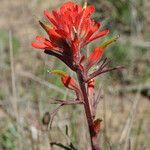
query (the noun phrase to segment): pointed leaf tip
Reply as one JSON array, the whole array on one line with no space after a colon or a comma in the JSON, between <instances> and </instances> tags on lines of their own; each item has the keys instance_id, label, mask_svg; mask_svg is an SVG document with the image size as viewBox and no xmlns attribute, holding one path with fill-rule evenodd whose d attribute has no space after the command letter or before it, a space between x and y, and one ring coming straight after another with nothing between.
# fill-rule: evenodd
<instances>
[{"instance_id":1,"label":"pointed leaf tip","mask_svg":"<svg viewBox=\"0 0 150 150\"><path fill-rule=\"evenodd\" d=\"M79 91L78 85L77 85L75 80L65 72L61 70L53 70L49 72L55 74L56 74L60 76L61 78L61 80L65 87L69 89L73 90L77 92Z\"/></svg>"},{"instance_id":2,"label":"pointed leaf tip","mask_svg":"<svg viewBox=\"0 0 150 150\"><path fill-rule=\"evenodd\" d=\"M53 70L51 71L50 72L50 73L60 75L62 77L66 75L67 75L64 71L60 70Z\"/></svg>"},{"instance_id":3,"label":"pointed leaf tip","mask_svg":"<svg viewBox=\"0 0 150 150\"><path fill-rule=\"evenodd\" d=\"M106 48L106 47L114 42L118 41L117 40L120 36L121 35L117 35L117 36L107 41L100 46L100 48Z\"/></svg>"},{"instance_id":4,"label":"pointed leaf tip","mask_svg":"<svg viewBox=\"0 0 150 150\"><path fill-rule=\"evenodd\" d=\"M86 9L87 7L87 2L84 2L83 9Z\"/></svg>"}]
</instances>

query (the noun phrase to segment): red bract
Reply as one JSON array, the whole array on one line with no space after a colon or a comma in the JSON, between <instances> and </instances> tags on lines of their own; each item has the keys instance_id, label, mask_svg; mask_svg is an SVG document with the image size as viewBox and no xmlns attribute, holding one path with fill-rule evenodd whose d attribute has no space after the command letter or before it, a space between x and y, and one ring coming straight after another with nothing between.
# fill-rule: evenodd
<instances>
[{"instance_id":1,"label":"red bract","mask_svg":"<svg viewBox=\"0 0 150 150\"><path fill-rule=\"evenodd\" d=\"M59 53L62 57L64 60L67 57L71 58L70 59L70 64L80 65L81 57L82 59L81 51L82 47L96 39L101 37L109 33L109 30L107 29L98 33L97 33L100 27L100 23L95 23L95 21L90 18L93 13L95 9L93 6L88 6L83 8L81 5L77 5L72 2L66 2L62 7L61 6L59 11L54 10L53 9L52 14L47 10L44 11L44 14L50 22L51 26L46 25L41 22L40 23L40 24L47 33L49 37L49 39L44 38L40 36L36 37L36 42L32 42L32 46L36 48L49 50L55 52Z\"/></svg>"},{"instance_id":2,"label":"red bract","mask_svg":"<svg viewBox=\"0 0 150 150\"><path fill-rule=\"evenodd\" d=\"M78 86L75 80L73 79L75 78L73 78L66 73L60 70L55 70L50 72L58 75L61 77L61 80L65 87L72 90L76 91L78 93L80 91Z\"/></svg>"},{"instance_id":3,"label":"red bract","mask_svg":"<svg viewBox=\"0 0 150 150\"><path fill-rule=\"evenodd\" d=\"M85 66L85 70L88 71L91 67L97 63L98 63L98 62L100 59L102 55L104 48L100 48L102 47L98 48L98 47L94 49L93 52L92 52L87 60L87 62Z\"/></svg>"}]
</instances>

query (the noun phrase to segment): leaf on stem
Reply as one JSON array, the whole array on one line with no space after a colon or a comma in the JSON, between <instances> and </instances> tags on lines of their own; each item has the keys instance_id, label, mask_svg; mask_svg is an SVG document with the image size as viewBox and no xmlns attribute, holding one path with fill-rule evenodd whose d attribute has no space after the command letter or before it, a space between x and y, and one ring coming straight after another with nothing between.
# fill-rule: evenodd
<instances>
[{"instance_id":1,"label":"leaf on stem","mask_svg":"<svg viewBox=\"0 0 150 150\"><path fill-rule=\"evenodd\" d=\"M97 64L101 57L105 48L112 43L116 41L119 37L119 34L118 36L114 38L107 41L101 45L100 46L100 47L95 48L88 58L85 66L85 70L88 71L93 65Z\"/></svg>"},{"instance_id":2,"label":"leaf on stem","mask_svg":"<svg viewBox=\"0 0 150 150\"><path fill-rule=\"evenodd\" d=\"M61 80L65 87L67 88L75 91L78 92L79 90L78 86L75 80L65 72L60 70L52 70L54 71L50 71L50 73L56 74L60 76L61 78Z\"/></svg>"},{"instance_id":3,"label":"leaf on stem","mask_svg":"<svg viewBox=\"0 0 150 150\"><path fill-rule=\"evenodd\" d=\"M117 36L107 41L101 45L99 46L102 48L106 48L106 47L114 42L118 41L117 40L120 36L121 35L117 35Z\"/></svg>"}]
</instances>

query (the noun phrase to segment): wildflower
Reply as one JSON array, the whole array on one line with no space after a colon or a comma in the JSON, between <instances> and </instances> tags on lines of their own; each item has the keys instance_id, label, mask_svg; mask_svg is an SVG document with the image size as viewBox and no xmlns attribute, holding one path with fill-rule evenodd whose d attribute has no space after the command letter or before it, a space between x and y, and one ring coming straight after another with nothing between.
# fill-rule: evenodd
<instances>
[{"instance_id":1,"label":"wildflower","mask_svg":"<svg viewBox=\"0 0 150 150\"><path fill-rule=\"evenodd\" d=\"M37 36L35 42L32 42L32 46L39 49L43 49L45 53L56 57L62 61L71 69L75 72L77 76L78 82L76 82L74 78L70 76L66 73L62 71L58 70L50 71L53 73L59 75L64 86L69 89L74 91L76 95L76 99L72 100L56 100L55 104L60 104L50 115L50 121L49 126L51 127L52 122L57 112L62 106L67 105L71 105L80 104L84 105L84 108L89 129L92 150L100 150L98 143L97 136L101 129L101 119L95 119L97 107L100 100L95 99L94 86L94 78L99 75L103 73L122 68L122 66L120 66L113 68L108 67L111 61L107 61L107 58L104 59L99 67L91 73L89 75L89 70L99 62L106 47L117 40L118 37L116 37L107 41L98 47L94 48L90 55L86 58L82 51L83 47L89 43L109 33L108 29L98 32L100 28L101 24L96 22L90 18L93 13L95 8L93 6L89 6L85 5L83 8L81 5L77 5L72 2L67 2L61 7L59 11L53 10L52 14L47 10L44 11L44 14L47 18L50 21L51 25L47 25L39 21L39 22L42 27L47 33L49 38L45 38L41 36Z\"/></svg>"},{"instance_id":2,"label":"wildflower","mask_svg":"<svg viewBox=\"0 0 150 150\"><path fill-rule=\"evenodd\" d=\"M98 32L100 28L101 23L96 23L95 21L91 19L91 15L92 15L95 9L93 6L82 7L81 5L77 5L72 2L67 2L62 7L61 6L59 11L54 10L53 9L52 14L47 10L44 11L44 14L50 22L52 26L49 26L45 24L40 21L40 24L42 27L47 33L49 37L49 39L45 38L41 36L37 36L35 42L32 42L32 46L36 48L41 49L52 51L53 53L52 55L56 53L61 57L63 61L67 61L66 60L73 66L74 65L79 67L83 69L81 63L81 59L82 61L83 57L81 53L83 47L89 43L109 33L108 29ZM93 64L94 63L87 63L88 67L85 68L89 69ZM97 49L100 49L96 47L96 52L98 52ZM101 49L99 53L103 53ZM94 52L92 53L95 53L95 49ZM100 55L102 54L97 54Z\"/></svg>"}]
</instances>

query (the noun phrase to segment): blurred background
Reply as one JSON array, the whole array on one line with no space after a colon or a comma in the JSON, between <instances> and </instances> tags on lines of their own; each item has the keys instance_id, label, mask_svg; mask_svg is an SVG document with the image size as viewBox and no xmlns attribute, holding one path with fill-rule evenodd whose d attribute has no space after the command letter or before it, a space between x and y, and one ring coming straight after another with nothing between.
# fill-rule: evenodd
<instances>
[{"instance_id":1,"label":"blurred background","mask_svg":"<svg viewBox=\"0 0 150 150\"><path fill-rule=\"evenodd\" d=\"M57 76L47 74L47 69L61 69L67 71L70 75L75 76L65 65L55 58L47 56L39 50L36 50L31 47L31 43L35 38L36 35L44 35L45 33L39 25L38 20L47 21L43 16L43 11L48 8L49 10L58 9L66 0L0 0L0 150L46 150L44 149L58 150L64 149L71 150L90 150L90 146L86 122L82 106L66 106L61 109L56 116L53 123L52 130L48 131L46 127L42 123L42 119L45 112L51 112L58 106L50 104L54 98L63 99L72 99L75 94L65 89ZM102 119L102 129L99 138L103 150L150 150L150 0L87 0L88 4L94 5L96 9L95 13L92 17L97 21L102 22L102 28L109 28L112 33L101 39L97 40L88 46L90 50L105 41L119 34L120 36L119 40L107 49L103 54L112 60L112 66L120 65L124 65L126 69L105 74L97 78L96 87L96 97L101 99L97 113L97 117ZM83 0L74 1L79 4L84 4Z\"/></svg>"}]
</instances>

